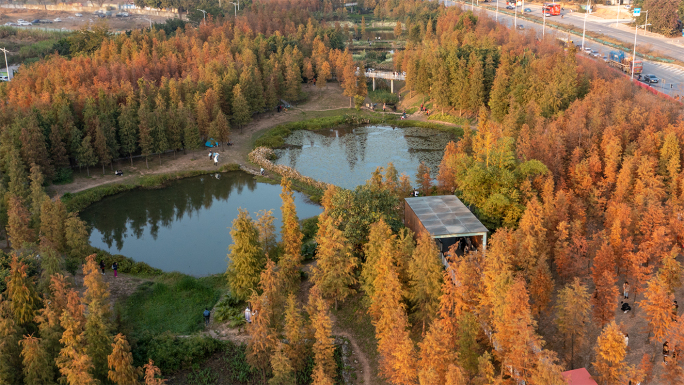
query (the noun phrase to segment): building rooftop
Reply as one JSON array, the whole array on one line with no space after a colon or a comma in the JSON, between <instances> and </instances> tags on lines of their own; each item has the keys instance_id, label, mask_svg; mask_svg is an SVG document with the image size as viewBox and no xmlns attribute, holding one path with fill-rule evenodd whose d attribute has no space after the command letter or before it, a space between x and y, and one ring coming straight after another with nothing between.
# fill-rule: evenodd
<instances>
[{"instance_id":1,"label":"building rooftop","mask_svg":"<svg viewBox=\"0 0 684 385\"><path fill-rule=\"evenodd\" d=\"M487 233L489 231L466 206L455 195L444 195L442 196L433 196L406 198L405 200L418 219L433 238L463 236Z\"/></svg>"}]
</instances>

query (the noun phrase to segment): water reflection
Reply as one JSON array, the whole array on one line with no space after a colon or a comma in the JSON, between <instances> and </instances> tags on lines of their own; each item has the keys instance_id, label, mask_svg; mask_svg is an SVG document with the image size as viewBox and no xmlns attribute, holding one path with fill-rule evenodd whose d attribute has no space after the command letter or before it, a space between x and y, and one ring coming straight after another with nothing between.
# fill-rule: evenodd
<instances>
[{"instance_id":1,"label":"water reflection","mask_svg":"<svg viewBox=\"0 0 684 385\"><path fill-rule=\"evenodd\" d=\"M232 242L228 229L236 216L238 207L246 208L251 214L263 209L272 209L278 230L280 226L280 186L256 182L252 176L242 172L219 174L220 180L213 175L185 179L174 182L166 188L151 190L136 190L109 197L88 207L80 215L92 228L90 239L91 245L141 261L166 271L177 271L197 276L219 273L225 271L227 248ZM300 193L295 193L295 201L300 219L320 214L322 208L309 202Z\"/></svg>"},{"instance_id":2,"label":"water reflection","mask_svg":"<svg viewBox=\"0 0 684 385\"><path fill-rule=\"evenodd\" d=\"M305 175L321 181L334 184L342 187L351 188L364 183L378 166L384 166L389 162L393 162L399 173L405 172L413 180L420 162L424 161L436 175L446 144L455 137L450 134L433 130L417 128L394 128L387 126L368 126L346 129L334 129L314 131L297 131L285 139L288 148L276 150L278 157L277 163L284 164L294 168Z\"/></svg>"}]
</instances>

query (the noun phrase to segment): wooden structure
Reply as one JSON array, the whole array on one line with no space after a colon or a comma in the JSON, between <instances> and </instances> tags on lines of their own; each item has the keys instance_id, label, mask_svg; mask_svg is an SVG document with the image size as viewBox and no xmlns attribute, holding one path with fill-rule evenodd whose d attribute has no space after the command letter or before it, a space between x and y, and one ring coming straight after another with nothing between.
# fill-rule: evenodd
<instances>
[{"instance_id":1,"label":"wooden structure","mask_svg":"<svg viewBox=\"0 0 684 385\"><path fill-rule=\"evenodd\" d=\"M593 380L590 374L585 367L580 369L570 370L562 373L566 380L568 385L597 385L597 381Z\"/></svg>"},{"instance_id":2,"label":"wooden structure","mask_svg":"<svg viewBox=\"0 0 684 385\"><path fill-rule=\"evenodd\" d=\"M417 234L424 231L428 232L437 244L442 255L443 264L447 265L444 255L452 245L460 242L456 252L461 255L466 245L470 250L482 248L485 253L488 230L466 206L455 195L444 195L442 196L433 196L405 198L404 224Z\"/></svg>"}]
</instances>

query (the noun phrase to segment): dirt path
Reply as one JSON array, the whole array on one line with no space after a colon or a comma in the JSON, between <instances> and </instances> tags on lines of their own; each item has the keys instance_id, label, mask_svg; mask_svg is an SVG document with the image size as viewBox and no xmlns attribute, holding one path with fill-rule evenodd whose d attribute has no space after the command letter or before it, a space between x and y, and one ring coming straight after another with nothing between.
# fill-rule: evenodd
<instances>
[{"instance_id":1,"label":"dirt path","mask_svg":"<svg viewBox=\"0 0 684 385\"><path fill-rule=\"evenodd\" d=\"M355 359L354 361L354 365L358 362L361 367L362 380L361 384L367 385L371 385L371 374L369 360L360 348L353 335L345 331L339 330L339 328L333 327L333 335L343 337L349 340L352 347L352 355ZM333 320L333 325L337 324Z\"/></svg>"}]
</instances>

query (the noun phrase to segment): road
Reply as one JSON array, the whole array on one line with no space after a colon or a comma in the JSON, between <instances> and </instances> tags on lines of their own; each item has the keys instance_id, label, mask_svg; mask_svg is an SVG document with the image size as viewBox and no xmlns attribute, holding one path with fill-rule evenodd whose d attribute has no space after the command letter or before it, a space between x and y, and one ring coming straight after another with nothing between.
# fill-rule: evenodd
<instances>
[{"instance_id":1,"label":"road","mask_svg":"<svg viewBox=\"0 0 684 385\"><path fill-rule=\"evenodd\" d=\"M653 87L671 96L684 95L684 68L679 66L644 60L642 58L643 64L643 74L652 74L661 79L661 83L652 84ZM600 61L603 56L608 56L608 52L615 49L611 47L601 45L591 40L586 39L585 46L599 51L601 58L595 59ZM543 26L527 20L517 19L518 26L522 24L525 29L532 29L536 31L541 35ZM498 21L512 28L514 21L514 17L507 14L498 13ZM566 33L558 32L547 25L546 30L546 34L552 34L561 37L567 37ZM533 15L541 16L540 5L530 5L526 4L525 8L533 8ZM576 15L571 16L567 16L562 19L564 23L570 20L574 20L583 23L583 18L577 18ZM496 18L496 12L485 8L481 8L483 12L487 12L492 18ZM571 39L577 44L581 44L581 36L571 35ZM464 6L460 3L446 1L446 6L459 5ZM637 51L641 40L643 31L639 31ZM560 21L559 17L553 17L549 19L556 21ZM468 3L466 8L470 10L470 3ZM611 31L606 28L603 33ZM610 67L606 66L606 70L612 70ZM684 50L680 49L680 53L684 54ZM615 26L615 20L611 23ZM589 26L589 19L586 24ZM632 40L635 35L632 33Z\"/></svg>"}]
</instances>

